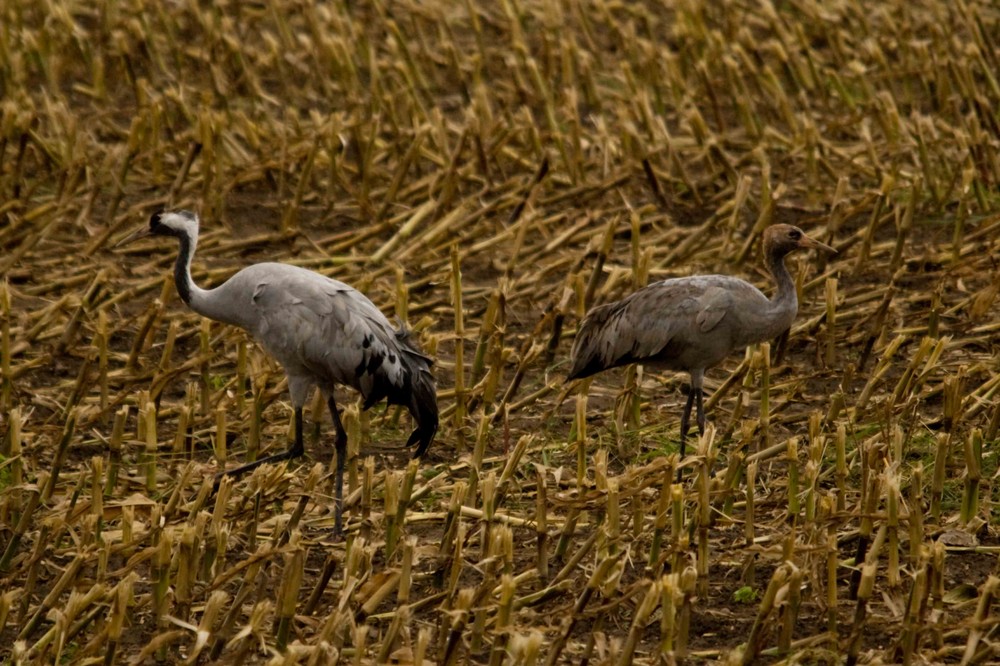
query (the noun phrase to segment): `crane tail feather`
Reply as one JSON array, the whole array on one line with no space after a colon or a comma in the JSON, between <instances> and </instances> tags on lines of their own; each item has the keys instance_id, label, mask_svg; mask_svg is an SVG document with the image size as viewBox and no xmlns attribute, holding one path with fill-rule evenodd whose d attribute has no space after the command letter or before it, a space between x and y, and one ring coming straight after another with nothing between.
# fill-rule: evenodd
<instances>
[{"instance_id":1,"label":"crane tail feather","mask_svg":"<svg viewBox=\"0 0 1000 666\"><path fill-rule=\"evenodd\" d=\"M567 376L566 381L588 377L616 365L616 359L609 358L607 353L613 346L608 338L614 335L612 323L621 314L622 306L621 302L597 306L591 310L581 323L571 353L571 368Z\"/></svg>"},{"instance_id":2,"label":"crane tail feather","mask_svg":"<svg viewBox=\"0 0 1000 666\"><path fill-rule=\"evenodd\" d=\"M407 441L407 446L417 446L413 458L420 458L425 454L437 431L439 420L436 385L431 369L434 360L421 352L409 337L409 331L403 325L396 333L396 339L400 346L400 357L407 370L405 374L408 379L403 386L391 388L387 396L389 404L405 405L416 423L416 427Z\"/></svg>"},{"instance_id":3,"label":"crane tail feather","mask_svg":"<svg viewBox=\"0 0 1000 666\"><path fill-rule=\"evenodd\" d=\"M416 369L412 377L410 394L407 407L417 425L408 440L407 446L417 446L413 458L420 458L425 454L437 431L439 420L439 416L435 383L428 366L423 366Z\"/></svg>"}]
</instances>

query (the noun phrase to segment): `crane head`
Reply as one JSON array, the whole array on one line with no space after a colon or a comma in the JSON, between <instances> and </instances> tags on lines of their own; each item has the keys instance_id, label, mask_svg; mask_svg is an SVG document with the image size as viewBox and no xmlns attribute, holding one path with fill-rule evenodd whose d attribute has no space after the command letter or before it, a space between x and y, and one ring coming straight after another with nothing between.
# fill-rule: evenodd
<instances>
[{"instance_id":1,"label":"crane head","mask_svg":"<svg viewBox=\"0 0 1000 666\"><path fill-rule=\"evenodd\" d=\"M158 210L151 215L147 224L137 229L117 243L114 247L118 247L130 244L140 239L153 235L160 235L177 237L184 235L191 237L197 237L199 223L197 214L187 210L168 211Z\"/></svg>"},{"instance_id":2,"label":"crane head","mask_svg":"<svg viewBox=\"0 0 1000 666\"><path fill-rule=\"evenodd\" d=\"M777 257L782 257L788 254L801 249L817 249L836 254L837 250L828 245L809 237L797 227L786 224L776 224L765 229L763 236L764 251L766 255L773 255Z\"/></svg>"}]
</instances>

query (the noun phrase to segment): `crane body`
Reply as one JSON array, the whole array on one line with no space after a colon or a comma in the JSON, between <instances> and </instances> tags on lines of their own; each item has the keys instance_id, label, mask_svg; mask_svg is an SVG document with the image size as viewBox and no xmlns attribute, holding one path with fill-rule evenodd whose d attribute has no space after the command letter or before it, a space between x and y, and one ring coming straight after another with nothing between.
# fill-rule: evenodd
<instances>
[{"instance_id":1,"label":"crane body","mask_svg":"<svg viewBox=\"0 0 1000 666\"><path fill-rule=\"evenodd\" d=\"M835 252L833 248L812 239L791 225L774 225L764 230L764 251L766 264L777 285L776 297L769 299L756 287L738 278L722 275L693 276L663 280L651 284L618 301L593 308L580 325L571 354L571 369L566 380L584 378L610 368L639 363L659 369L689 372L692 384L680 419L680 455L682 460L691 411L694 406L699 429L703 434L705 425L702 388L705 370L719 363L730 354L749 345L776 337L788 329L794 320L798 307L795 285L784 263L784 257L797 249L812 248Z\"/></svg>"},{"instance_id":2,"label":"crane body","mask_svg":"<svg viewBox=\"0 0 1000 666\"><path fill-rule=\"evenodd\" d=\"M406 444L416 446L414 457L423 457L437 430L438 422L435 381L431 372L432 360L417 349L404 326L397 330L365 295L346 284L298 266L268 262L248 266L214 289L202 289L192 281L190 268L197 244L199 220L191 211L154 212L149 223L118 244L122 245L153 234L177 237L180 247L174 271L179 296L192 310L211 319L243 328L282 366L287 376L290 396L295 413L296 428L293 444L285 451L225 472L230 475L243 474L261 465L303 455L302 410L313 387L319 387L327 402L335 428L337 461L335 532L342 533L343 475L347 439L334 398L335 386L349 386L360 392L365 410L382 400L406 407L417 425Z\"/></svg>"}]
</instances>

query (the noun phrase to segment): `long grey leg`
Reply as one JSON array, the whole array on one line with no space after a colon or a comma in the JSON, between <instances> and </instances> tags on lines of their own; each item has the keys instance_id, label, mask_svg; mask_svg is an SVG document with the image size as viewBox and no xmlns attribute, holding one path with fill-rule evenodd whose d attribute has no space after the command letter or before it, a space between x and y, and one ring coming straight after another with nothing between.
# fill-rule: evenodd
<instances>
[{"instance_id":1,"label":"long grey leg","mask_svg":"<svg viewBox=\"0 0 1000 666\"><path fill-rule=\"evenodd\" d=\"M682 414L680 424L680 448L677 473L677 483L680 483L682 479L681 463L685 455L685 447L686 437L689 426L690 415L695 398L696 389L692 386L688 394L687 399Z\"/></svg>"},{"instance_id":2,"label":"long grey leg","mask_svg":"<svg viewBox=\"0 0 1000 666\"><path fill-rule=\"evenodd\" d=\"M343 502L343 475L345 464L347 441L347 435L342 424L333 394L328 395L327 403L333 422L335 430L336 464L335 491L335 524L334 533L336 537L341 537L343 533L342 524Z\"/></svg>"},{"instance_id":3,"label":"long grey leg","mask_svg":"<svg viewBox=\"0 0 1000 666\"><path fill-rule=\"evenodd\" d=\"M696 403L696 415L697 423L700 435L704 435L706 426L706 420L703 403L703 391L701 387L691 389L697 393L695 397Z\"/></svg>"}]
</instances>

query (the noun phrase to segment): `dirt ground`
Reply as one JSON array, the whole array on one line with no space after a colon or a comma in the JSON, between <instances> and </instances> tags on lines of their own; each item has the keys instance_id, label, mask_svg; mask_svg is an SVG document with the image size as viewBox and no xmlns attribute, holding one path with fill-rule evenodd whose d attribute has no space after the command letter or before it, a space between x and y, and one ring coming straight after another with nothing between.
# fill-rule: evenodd
<instances>
[{"instance_id":1,"label":"dirt ground","mask_svg":"<svg viewBox=\"0 0 1000 666\"><path fill-rule=\"evenodd\" d=\"M989 2L781 3L699 2L307 3L79 3L55 1L0 6L0 379L0 660L4 663L993 663L999 661L996 502L998 404L1000 108L1000 12ZM269 260L292 263L348 283L406 326L434 363L442 425L419 463L402 447L414 425L407 411L382 404L364 412L354 390L336 392L349 438L344 538L334 535L334 433L319 394L305 406L306 457L217 483L218 472L290 445L292 408L283 371L246 332L193 314L173 286L177 241L162 237L119 248L115 243L160 209L194 209L202 219L193 280L214 288L244 266ZM787 337L733 355L705 376L709 434L690 437L684 461L675 456L688 376L634 365L566 384L571 344L585 311L661 278L718 273L738 276L772 293L760 250L761 231L773 223L795 224L839 253L799 253L787 260L799 291L799 313Z\"/></svg>"}]
</instances>

